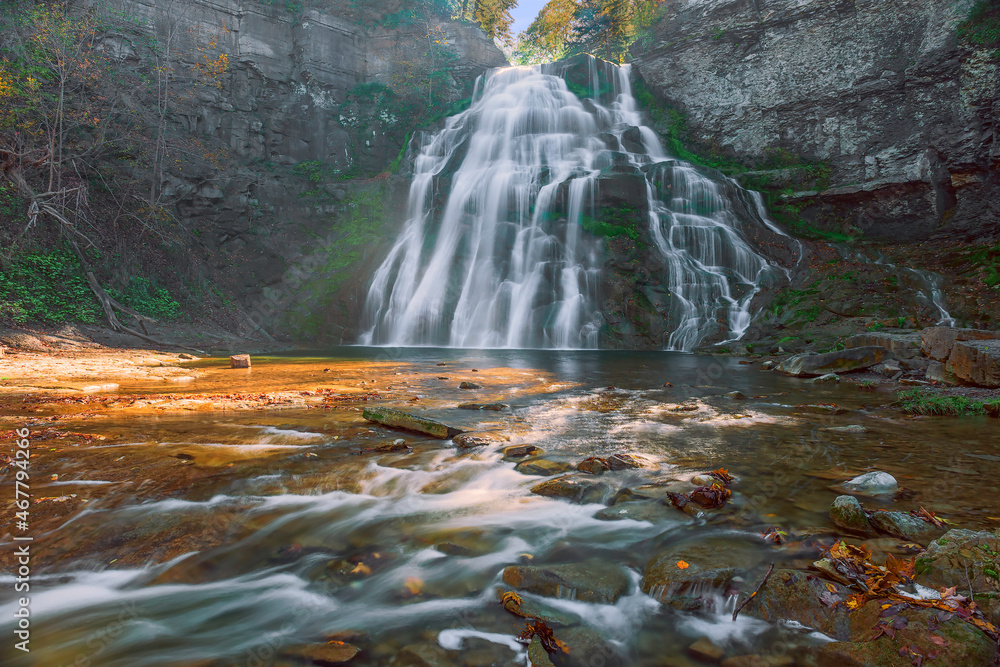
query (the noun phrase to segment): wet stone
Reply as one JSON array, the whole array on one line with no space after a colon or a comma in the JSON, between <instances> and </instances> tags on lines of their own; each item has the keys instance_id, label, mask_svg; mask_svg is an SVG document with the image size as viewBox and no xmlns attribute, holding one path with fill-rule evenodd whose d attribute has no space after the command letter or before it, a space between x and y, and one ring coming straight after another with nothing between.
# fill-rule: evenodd
<instances>
[{"instance_id":1,"label":"wet stone","mask_svg":"<svg viewBox=\"0 0 1000 667\"><path fill-rule=\"evenodd\" d=\"M833 638L842 640L850 637L849 611L842 602L854 591L845 586L803 571L787 569L776 569L762 590L744 609L743 614L772 623L790 620L819 631Z\"/></svg>"},{"instance_id":2,"label":"wet stone","mask_svg":"<svg viewBox=\"0 0 1000 667\"><path fill-rule=\"evenodd\" d=\"M542 644L541 638L536 635L532 640L528 647L528 656L531 667L555 667L547 652Z\"/></svg>"},{"instance_id":3,"label":"wet stone","mask_svg":"<svg viewBox=\"0 0 1000 667\"><path fill-rule=\"evenodd\" d=\"M524 474L548 476L557 475L574 469L570 464L564 462L560 462L538 457L519 463L515 466L515 470Z\"/></svg>"},{"instance_id":4,"label":"wet stone","mask_svg":"<svg viewBox=\"0 0 1000 667\"><path fill-rule=\"evenodd\" d=\"M474 382L462 381L459 386L460 389L481 389L482 385Z\"/></svg>"},{"instance_id":5,"label":"wet stone","mask_svg":"<svg viewBox=\"0 0 1000 667\"><path fill-rule=\"evenodd\" d=\"M830 517L834 524L849 531L860 533L870 533L871 529L866 515L859 501L854 496L843 495L836 498L830 507Z\"/></svg>"},{"instance_id":6,"label":"wet stone","mask_svg":"<svg viewBox=\"0 0 1000 667\"><path fill-rule=\"evenodd\" d=\"M464 433L453 438L453 443L460 448L474 448L494 444L495 440L488 435L475 433Z\"/></svg>"},{"instance_id":7,"label":"wet stone","mask_svg":"<svg viewBox=\"0 0 1000 667\"><path fill-rule=\"evenodd\" d=\"M363 419L393 428L401 429L429 435L436 438L443 439L451 438L462 433L463 431L439 422L396 409L381 407L364 408L362 415Z\"/></svg>"},{"instance_id":8,"label":"wet stone","mask_svg":"<svg viewBox=\"0 0 1000 667\"><path fill-rule=\"evenodd\" d=\"M452 667L456 664L450 659L447 652L435 644L415 644L402 647L390 664L394 667Z\"/></svg>"},{"instance_id":9,"label":"wet stone","mask_svg":"<svg viewBox=\"0 0 1000 667\"><path fill-rule=\"evenodd\" d=\"M840 383L840 378L837 374L833 373L829 373L807 380L807 382L813 384Z\"/></svg>"},{"instance_id":10,"label":"wet stone","mask_svg":"<svg viewBox=\"0 0 1000 667\"><path fill-rule=\"evenodd\" d=\"M625 519L655 523L662 521L674 521L689 520L686 515L672 507L658 500L645 500L641 501L621 502L613 506L600 510L594 515L596 519L607 520L625 520Z\"/></svg>"},{"instance_id":11,"label":"wet stone","mask_svg":"<svg viewBox=\"0 0 1000 667\"><path fill-rule=\"evenodd\" d=\"M916 557L916 582L932 588L938 588L964 585L984 594L1000 594L1000 529L993 532L962 529L952 529L929 544L925 552Z\"/></svg>"},{"instance_id":12,"label":"wet stone","mask_svg":"<svg viewBox=\"0 0 1000 667\"><path fill-rule=\"evenodd\" d=\"M616 565L603 561L592 560L587 562L550 565L514 565L506 567L503 573L503 581L508 585L520 590L547 597L567 599L606 604L612 604L628 591L629 581L624 571Z\"/></svg>"},{"instance_id":13,"label":"wet stone","mask_svg":"<svg viewBox=\"0 0 1000 667\"><path fill-rule=\"evenodd\" d=\"M521 458L528 456L537 456L542 454L543 450L533 445L513 445L502 448L503 457L508 459Z\"/></svg>"},{"instance_id":14,"label":"wet stone","mask_svg":"<svg viewBox=\"0 0 1000 667\"><path fill-rule=\"evenodd\" d=\"M844 408L834 404L804 404L795 406L797 411L824 415L839 415L848 411Z\"/></svg>"},{"instance_id":15,"label":"wet stone","mask_svg":"<svg viewBox=\"0 0 1000 667\"><path fill-rule=\"evenodd\" d=\"M714 595L725 591L736 576L746 577L747 572L761 563L760 542L733 537L707 539L699 542L682 544L666 550L650 560L645 569L641 585L643 591L663 603L688 611L701 609L713 600Z\"/></svg>"},{"instance_id":16,"label":"wet stone","mask_svg":"<svg viewBox=\"0 0 1000 667\"><path fill-rule=\"evenodd\" d=\"M836 433L848 433L855 434L864 433L868 431L866 427L859 425L847 425L841 426L827 427L821 430Z\"/></svg>"},{"instance_id":17,"label":"wet stone","mask_svg":"<svg viewBox=\"0 0 1000 667\"><path fill-rule=\"evenodd\" d=\"M577 470L591 474L600 475L611 469L607 461L596 457L591 457L579 463L576 467Z\"/></svg>"},{"instance_id":18,"label":"wet stone","mask_svg":"<svg viewBox=\"0 0 1000 667\"><path fill-rule=\"evenodd\" d=\"M334 640L327 643L293 648L282 651L286 655L306 660L319 665L346 665L361 651L357 646L338 640Z\"/></svg>"},{"instance_id":19,"label":"wet stone","mask_svg":"<svg viewBox=\"0 0 1000 667\"><path fill-rule=\"evenodd\" d=\"M602 502L611 489L608 485L587 479L570 476L562 476L542 482L531 489L532 493L543 496L557 498L586 504Z\"/></svg>"},{"instance_id":20,"label":"wet stone","mask_svg":"<svg viewBox=\"0 0 1000 667\"><path fill-rule=\"evenodd\" d=\"M891 495L897 493L899 489L896 479L888 473L880 471L873 471L856 477L842 484L840 488L849 493L863 495L875 496L880 495Z\"/></svg>"},{"instance_id":21,"label":"wet stone","mask_svg":"<svg viewBox=\"0 0 1000 667\"><path fill-rule=\"evenodd\" d=\"M944 533L944 529L936 527L931 523L905 512L891 511L875 511L870 514L869 523L878 531L906 540L920 544L927 544L936 537Z\"/></svg>"},{"instance_id":22,"label":"wet stone","mask_svg":"<svg viewBox=\"0 0 1000 667\"><path fill-rule=\"evenodd\" d=\"M725 651L710 639L706 637L702 637L689 646L687 649L688 654L699 660L712 663L718 662L725 656Z\"/></svg>"},{"instance_id":23,"label":"wet stone","mask_svg":"<svg viewBox=\"0 0 1000 667\"><path fill-rule=\"evenodd\" d=\"M615 471L627 469L635 469L645 467L641 459L629 454L615 454L606 460L611 471Z\"/></svg>"},{"instance_id":24,"label":"wet stone","mask_svg":"<svg viewBox=\"0 0 1000 667\"><path fill-rule=\"evenodd\" d=\"M732 391L721 395L724 397L736 400L743 400L748 397L742 392L738 391Z\"/></svg>"}]
</instances>

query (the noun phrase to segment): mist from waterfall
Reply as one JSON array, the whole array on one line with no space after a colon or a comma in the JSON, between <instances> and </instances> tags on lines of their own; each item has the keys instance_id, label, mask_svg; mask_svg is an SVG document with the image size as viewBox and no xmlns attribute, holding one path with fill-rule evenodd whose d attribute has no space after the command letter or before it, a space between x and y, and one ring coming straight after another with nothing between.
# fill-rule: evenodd
<instances>
[{"instance_id":1,"label":"mist from waterfall","mask_svg":"<svg viewBox=\"0 0 1000 667\"><path fill-rule=\"evenodd\" d=\"M718 339L738 339L751 323L750 302L762 282L781 274L781 269L748 241L747 229L768 227L759 198L720 175L713 180L690 165L667 157L653 129L643 126L630 87L628 66L614 66L589 58L589 98L581 99L567 86L565 64L494 69L479 80L470 108L448 119L442 131L423 138L414 163L406 224L372 279L365 303L363 345L480 347L485 348L594 348L607 346L608 306L605 242L607 207L601 195L614 178L637 179L638 243L651 242L656 251L649 275L654 276L669 331L663 332L662 348L689 350L714 333Z\"/></svg>"}]
</instances>

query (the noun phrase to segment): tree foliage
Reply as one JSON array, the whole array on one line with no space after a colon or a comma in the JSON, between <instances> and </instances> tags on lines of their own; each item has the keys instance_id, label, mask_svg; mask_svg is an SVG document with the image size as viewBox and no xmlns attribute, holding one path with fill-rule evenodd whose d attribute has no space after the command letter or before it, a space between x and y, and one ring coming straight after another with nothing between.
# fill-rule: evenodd
<instances>
[{"instance_id":1,"label":"tree foliage","mask_svg":"<svg viewBox=\"0 0 1000 667\"><path fill-rule=\"evenodd\" d=\"M508 44L513 43L513 36L511 30L513 22L511 11L517 4L517 0L463 0L460 12L461 17L476 22L490 38Z\"/></svg>"},{"instance_id":2,"label":"tree foliage","mask_svg":"<svg viewBox=\"0 0 1000 667\"><path fill-rule=\"evenodd\" d=\"M663 14L666 7L666 0L549 0L529 28L518 37L518 46L515 52L515 60L523 63L557 59L583 53L589 53L614 62L622 62L627 59L629 47L644 35Z\"/></svg>"}]
</instances>

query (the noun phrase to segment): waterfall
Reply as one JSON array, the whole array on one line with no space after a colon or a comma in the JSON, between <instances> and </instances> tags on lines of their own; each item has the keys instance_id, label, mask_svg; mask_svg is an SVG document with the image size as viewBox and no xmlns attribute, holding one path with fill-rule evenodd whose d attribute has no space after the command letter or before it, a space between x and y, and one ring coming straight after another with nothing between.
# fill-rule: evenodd
<instances>
[{"instance_id":1,"label":"waterfall","mask_svg":"<svg viewBox=\"0 0 1000 667\"><path fill-rule=\"evenodd\" d=\"M612 346L621 318L612 293L633 290L650 312L641 316L662 323L661 347L688 351L713 334L717 340L738 339L750 324L750 300L765 282L781 279L782 269L761 249L781 234L763 219L759 201L721 174L709 174L666 155L653 129L643 126L630 86L628 69L588 57L549 65L495 69L481 77L469 109L449 119L437 134L422 137L414 162L406 222L396 242L372 278L364 308L366 327L361 344L404 346L432 345L477 348L591 348ZM608 269L608 247L624 243L633 255L643 255L643 284L622 286L631 279Z\"/></svg>"}]
</instances>

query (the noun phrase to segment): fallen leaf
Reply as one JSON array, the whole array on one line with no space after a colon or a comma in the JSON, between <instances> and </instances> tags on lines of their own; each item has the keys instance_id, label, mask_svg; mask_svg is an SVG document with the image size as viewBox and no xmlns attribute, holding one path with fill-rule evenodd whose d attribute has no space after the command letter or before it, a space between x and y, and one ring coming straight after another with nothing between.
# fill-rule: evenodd
<instances>
[{"instance_id":1,"label":"fallen leaf","mask_svg":"<svg viewBox=\"0 0 1000 667\"><path fill-rule=\"evenodd\" d=\"M690 566L689 565L688 563L682 560L679 560L676 564L677 568L680 569L686 569Z\"/></svg>"},{"instance_id":2,"label":"fallen leaf","mask_svg":"<svg viewBox=\"0 0 1000 667\"><path fill-rule=\"evenodd\" d=\"M420 579L416 577L410 577L406 579L405 584L404 584L407 589L412 595L416 595L420 594L424 586L424 582Z\"/></svg>"}]
</instances>

